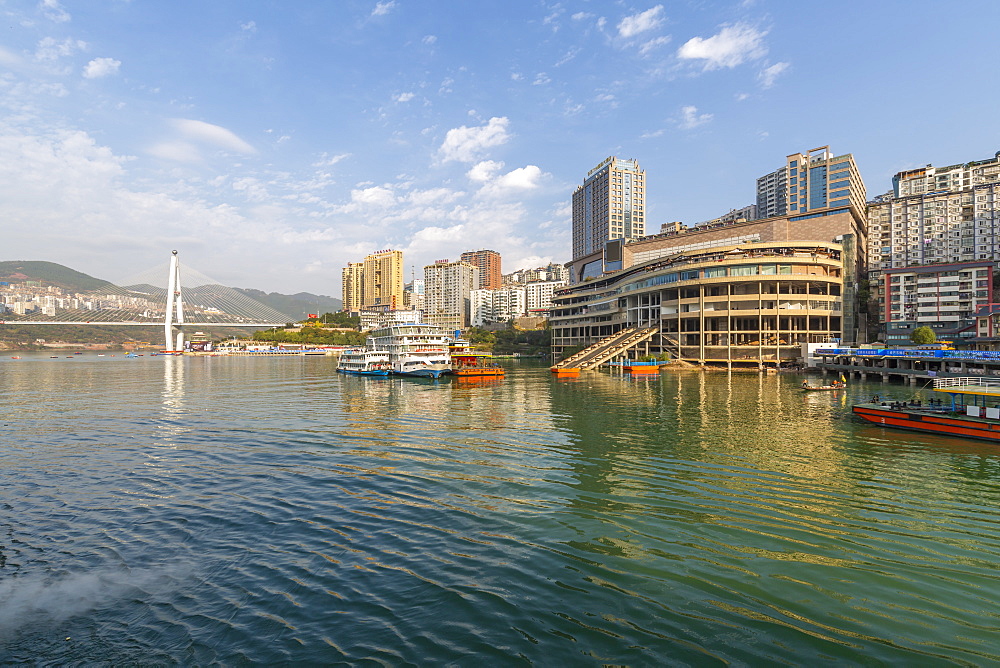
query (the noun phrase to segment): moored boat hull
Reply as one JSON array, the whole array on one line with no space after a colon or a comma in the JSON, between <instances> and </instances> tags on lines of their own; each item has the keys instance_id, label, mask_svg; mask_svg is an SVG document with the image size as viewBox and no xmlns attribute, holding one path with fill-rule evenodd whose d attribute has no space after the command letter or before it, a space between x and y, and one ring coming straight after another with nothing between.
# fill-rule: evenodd
<instances>
[{"instance_id":1,"label":"moored boat hull","mask_svg":"<svg viewBox=\"0 0 1000 668\"><path fill-rule=\"evenodd\" d=\"M872 404L859 404L852 407L854 414L872 424L915 431L991 441L1000 443L1000 422L980 419L952 414L948 415L888 408Z\"/></svg>"}]
</instances>

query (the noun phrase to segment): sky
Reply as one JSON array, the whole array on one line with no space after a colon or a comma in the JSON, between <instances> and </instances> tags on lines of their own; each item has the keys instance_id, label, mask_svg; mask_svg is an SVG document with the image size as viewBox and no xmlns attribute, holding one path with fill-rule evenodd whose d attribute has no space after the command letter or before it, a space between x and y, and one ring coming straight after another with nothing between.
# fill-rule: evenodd
<instances>
[{"instance_id":1,"label":"sky","mask_svg":"<svg viewBox=\"0 0 1000 668\"><path fill-rule=\"evenodd\" d=\"M0 260L48 260L118 283L167 261L175 248L182 263L230 286L291 293L304 291L339 297L342 267L380 249L403 250L408 280L427 264L485 247L502 253L504 272L570 260L571 195L590 169L610 155L636 159L647 174L647 233L672 220L693 224L754 202L755 178L783 166L786 155L828 145L835 154L853 153L871 197L887 191L897 170L991 158L999 149L1000 2L852 2L571 2L424 0L253 1L0 0Z\"/></svg>"}]
</instances>

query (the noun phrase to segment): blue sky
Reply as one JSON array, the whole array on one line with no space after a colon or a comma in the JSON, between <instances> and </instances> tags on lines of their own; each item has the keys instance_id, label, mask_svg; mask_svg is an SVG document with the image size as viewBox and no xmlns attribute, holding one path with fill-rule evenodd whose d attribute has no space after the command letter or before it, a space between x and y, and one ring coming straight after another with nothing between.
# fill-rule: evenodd
<instances>
[{"instance_id":1,"label":"blue sky","mask_svg":"<svg viewBox=\"0 0 1000 668\"><path fill-rule=\"evenodd\" d=\"M307 291L339 297L341 267L375 250L401 249L420 277L423 265L481 247L502 252L505 271L570 259L570 195L591 167L610 155L637 159L647 174L647 231L674 219L694 224L753 201L755 178L782 165L787 154L829 144L835 153L854 153L870 196L886 192L894 172L930 163L942 165L991 157L1000 147L997 119L1000 5L995 2L651 2L472 2L423 0L255 2L0 1L0 231L0 259L52 260L109 280L122 280L166 261L174 248L186 264L229 285L285 292Z\"/></svg>"}]
</instances>

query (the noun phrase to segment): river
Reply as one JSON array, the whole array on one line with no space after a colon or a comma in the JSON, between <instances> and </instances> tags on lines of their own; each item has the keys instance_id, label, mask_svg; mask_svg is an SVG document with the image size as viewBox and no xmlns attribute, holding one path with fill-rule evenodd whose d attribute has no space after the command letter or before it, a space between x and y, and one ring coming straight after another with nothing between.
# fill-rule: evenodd
<instances>
[{"instance_id":1,"label":"river","mask_svg":"<svg viewBox=\"0 0 1000 668\"><path fill-rule=\"evenodd\" d=\"M510 361L503 381L340 377L331 358L100 357L90 352L72 357L35 353L0 359L0 663L303 663L389 665L539 665L982 664L999 662L1000 452L993 444L887 430L852 419L849 405L876 392L893 399L914 396L912 387L860 383L838 393L802 393L798 376L682 371L642 378L587 371L577 379L554 379L540 363Z\"/></svg>"}]
</instances>

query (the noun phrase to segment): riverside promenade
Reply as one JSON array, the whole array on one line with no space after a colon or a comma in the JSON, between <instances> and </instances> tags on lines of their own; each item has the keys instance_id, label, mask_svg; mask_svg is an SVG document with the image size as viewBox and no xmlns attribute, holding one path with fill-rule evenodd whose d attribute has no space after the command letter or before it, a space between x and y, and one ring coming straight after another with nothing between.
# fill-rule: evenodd
<instances>
[{"instance_id":1,"label":"riverside promenade","mask_svg":"<svg viewBox=\"0 0 1000 668\"><path fill-rule=\"evenodd\" d=\"M831 348L816 350L814 355L822 360L816 365L825 375L829 373L840 374L863 380L899 381L916 384L922 381L940 377L979 376L1000 377L1000 351L968 350L933 350L882 348Z\"/></svg>"}]
</instances>

